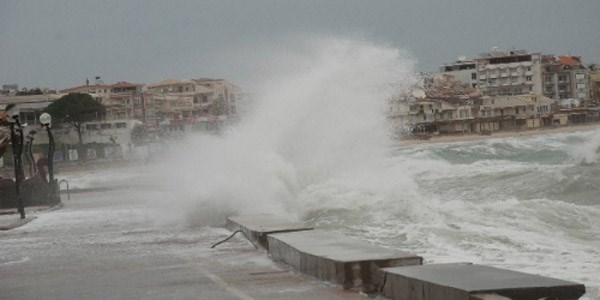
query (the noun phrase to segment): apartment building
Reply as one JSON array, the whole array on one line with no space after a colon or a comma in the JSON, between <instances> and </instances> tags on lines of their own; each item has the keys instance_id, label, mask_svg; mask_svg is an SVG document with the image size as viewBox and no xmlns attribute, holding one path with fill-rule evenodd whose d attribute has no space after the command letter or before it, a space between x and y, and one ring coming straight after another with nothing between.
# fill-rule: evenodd
<instances>
[{"instance_id":1,"label":"apartment building","mask_svg":"<svg viewBox=\"0 0 600 300\"><path fill-rule=\"evenodd\" d=\"M552 113L555 108L555 101L542 95L527 94L525 95L518 95L475 98L428 98L396 103L398 107L390 118L391 122L397 127L407 126L416 130L412 131L446 134L469 133L478 133L482 134L505 130L518 130L536 128L546 126L565 125L567 121L573 122L575 120L560 113Z\"/></svg>"},{"instance_id":2,"label":"apartment building","mask_svg":"<svg viewBox=\"0 0 600 300\"><path fill-rule=\"evenodd\" d=\"M164 125L170 125L173 123L191 123L200 116L208 114L208 107L212 102L212 97L213 91L191 80L185 80L172 78L148 85L147 93L155 105L156 109L156 117L158 121Z\"/></svg>"},{"instance_id":3,"label":"apartment building","mask_svg":"<svg viewBox=\"0 0 600 300\"><path fill-rule=\"evenodd\" d=\"M475 61L477 66L476 71L476 75L479 81L477 86L482 95L495 97L499 96L529 94L542 94L542 65L541 54L537 52L529 52L525 50L511 50L509 51L495 51L481 54Z\"/></svg>"},{"instance_id":4,"label":"apartment building","mask_svg":"<svg viewBox=\"0 0 600 300\"><path fill-rule=\"evenodd\" d=\"M106 120L122 120L137 119L145 123L145 100L142 93L144 84L137 84L123 81L110 85L110 94L101 102L105 106L107 111L106 116Z\"/></svg>"},{"instance_id":5,"label":"apartment building","mask_svg":"<svg viewBox=\"0 0 600 300\"><path fill-rule=\"evenodd\" d=\"M542 66L543 94L548 97L556 100L569 99L576 99L582 103L589 99L588 75L588 71L581 62L580 57L572 56L562 56L546 55L542 57L543 68Z\"/></svg>"},{"instance_id":6,"label":"apartment building","mask_svg":"<svg viewBox=\"0 0 600 300\"><path fill-rule=\"evenodd\" d=\"M592 66L589 71L588 75L589 101L590 106L592 106L596 107L600 106L600 70L595 67L597 66Z\"/></svg>"},{"instance_id":7,"label":"apartment building","mask_svg":"<svg viewBox=\"0 0 600 300\"><path fill-rule=\"evenodd\" d=\"M144 101L142 94L144 84L139 84L122 81L115 84L107 84L100 82L94 84L90 84L86 80L86 84L68 88L59 91L59 93L65 94L72 93L86 93L90 95L95 99L101 102L107 109L105 119L111 120L139 119L145 122Z\"/></svg>"},{"instance_id":8,"label":"apartment building","mask_svg":"<svg viewBox=\"0 0 600 300\"><path fill-rule=\"evenodd\" d=\"M555 101L547 97L540 95L526 94L528 95L502 96L483 99L482 103L479 107L478 118L487 122L481 122L484 127L480 128L491 131L533 128L553 125L552 110Z\"/></svg>"},{"instance_id":9,"label":"apartment building","mask_svg":"<svg viewBox=\"0 0 600 300\"><path fill-rule=\"evenodd\" d=\"M238 103L240 99L240 91L238 87L234 85L223 79L199 78L201 79L193 79L194 82L213 91L212 98L213 96L213 100L220 101L223 105L222 104L223 113L229 115L236 115L238 112Z\"/></svg>"},{"instance_id":10,"label":"apartment building","mask_svg":"<svg viewBox=\"0 0 600 300\"><path fill-rule=\"evenodd\" d=\"M179 79L167 79L157 83L149 84L147 92L155 105L157 123L161 128L171 130L183 130L187 128L199 130L214 130L221 127L227 122L232 120L238 112L239 90L236 86L223 79L200 78L183 80Z\"/></svg>"},{"instance_id":11,"label":"apartment building","mask_svg":"<svg viewBox=\"0 0 600 300\"><path fill-rule=\"evenodd\" d=\"M460 57L459 59L452 63L445 64L440 67L440 73L446 75L451 75L464 86L476 88L478 84L476 66L476 62L473 60L467 60L463 57Z\"/></svg>"},{"instance_id":12,"label":"apartment building","mask_svg":"<svg viewBox=\"0 0 600 300\"><path fill-rule=\"evenodd\" d=\"M445 133L466 132L470 132L469 122L476 117L475 106L471 105L474 101L470 99L446 98L423 98L410 101L396 101L389 117L390 122L397 128L405 126L411 127L416 131L436 132Z\"/></svg>"}]
</instances>

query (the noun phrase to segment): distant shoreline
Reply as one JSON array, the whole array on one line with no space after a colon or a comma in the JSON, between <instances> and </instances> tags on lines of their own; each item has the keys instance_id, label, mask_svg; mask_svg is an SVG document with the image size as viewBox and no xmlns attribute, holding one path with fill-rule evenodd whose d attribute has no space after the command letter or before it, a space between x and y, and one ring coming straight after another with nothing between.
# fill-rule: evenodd
<instances>
[{"instance_id":1,"label":"distant shoreline","mask_svg":"<svg viewBox=\"0 0 600 300\"><path fill-rule=\"evenodd\" d=\"M402 139L397 142L401 145L423 144L432 143L445 143L480 140L486 139L510 137L529 136L555 133L583 131L600 130L600 123L596 123L588 124L590 123L582 125L574 125L558 127L544 127L540 128L516 131L496 131L489 135L482 135L474 133L455 135L431 135L431 138L426 140L414 139Z\"/></svg>"}]
</instances>

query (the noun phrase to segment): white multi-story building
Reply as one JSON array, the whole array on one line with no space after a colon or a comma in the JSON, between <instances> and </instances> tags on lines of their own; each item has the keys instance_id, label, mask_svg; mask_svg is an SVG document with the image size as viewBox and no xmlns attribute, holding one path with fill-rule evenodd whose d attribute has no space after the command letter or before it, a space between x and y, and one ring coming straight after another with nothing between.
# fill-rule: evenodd
<instances>
[{"instance_id":1,"label":"white multi-story building","mask_svg":"<svg viewBox=\"0 0 600 300\"><path fill-rule=\"evenodd\" d=\"M529 52L525 50L512 50L510 51L494 51L482 54L476 60L476 71L479 82L477 86L483 96L499 96L529 94L542 94L542 67L541 54L536 52Z\"/></svg>"},{"instance_id":2,"label":"white multi-story building","mask_svg":"<svg viewBox=\"0 0 600 300\"><path fill-rule=\"evenodd\" d=\"M543 94L548 97L556 100L569 99L579 100L579 102L589 100L588 70L583 65L580 58L575 56L561 56L547 55L543 57Z\"/></svg>"},{"instance_id":3,"label":"white multi-story building","mask_svg":"<svg viewBox=\"0 0 600 300\"><path fill-rule=\"evenodd\" d=\"M461 56L458 60L452 63L445 64L440 67L440 73L445 74L451 75L464 86L475 88L478 84L476 68L476 62L473 60L467 60L462 57Z\"/></svg>"}]
</instances>

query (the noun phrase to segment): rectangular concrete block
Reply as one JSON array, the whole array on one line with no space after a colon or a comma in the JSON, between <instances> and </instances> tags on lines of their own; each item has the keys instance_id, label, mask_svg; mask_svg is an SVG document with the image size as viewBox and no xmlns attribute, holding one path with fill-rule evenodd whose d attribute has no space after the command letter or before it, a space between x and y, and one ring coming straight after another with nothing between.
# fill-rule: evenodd
<instances>
[{"instance_id":1,"label":"rectangular concrete block","mask_svg":"<svg viewBox=\"0 0 600 300\"><path fill-rule=\"evenodd\" d=\"M360 290L366 293L377 292L383 281L383 275L377 272L380 268L409 265L422 265L422 258L413 254L397 250L389 249L334 233L320 230L312 230L286 233L268 234L269 248L269 253L274 260L282 261L292 266L301 272L318 278L322 280L342 285L345 289Z\"/></svg>"},{"instance_id":2,"label":"rectangular concrete block","mask_svg":"<svg viewBox=\"0 0 600 300\"><path fill-rule=\"evenodd\" d=\"M585 292L585 286L581 284L557 279L481 265L462 263L455 264L435 264L420 266L411 266L396 268L386 268L381 270L385 277L385 283L383 287L383 295L394 300L490 300L494 299L533 300L543 299L564 300L572 300L579 299Z\"/></svg>"},{"instance_id":3,"label":"rectangular concrete block","mask_svg":"<svg viewBox=\"0 0 600 300\"><path fill-rule=\"evenodd\" d=\"M312 227L308 227L304 223L291 221L287 219L276 215L268 214L255 214L251 215L246 215L227 217L226 228L232 231L241 230L252 240L252 242L268 250L269 246L267 238L267 235L272 233L289 232L308 230L312 230Z\"/></svg>"}]
</instances>

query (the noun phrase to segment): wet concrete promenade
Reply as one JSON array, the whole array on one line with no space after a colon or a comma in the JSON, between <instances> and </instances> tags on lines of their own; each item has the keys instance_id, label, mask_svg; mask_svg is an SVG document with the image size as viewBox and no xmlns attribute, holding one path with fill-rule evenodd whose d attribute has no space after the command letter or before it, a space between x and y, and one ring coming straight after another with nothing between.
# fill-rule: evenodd
<instances>
[{"instance_id":1,"label":"wet concrete promenade","mask_svg":"<svg viewBox=\"0 0 600 300\"><path fill-rule=\"evenodd\" d=\"M224 228L194 227L165 221L157 222L158 211L147 210L146 200L160 192L154 190L144 189L75 193L62 209L38 214L34 220L20 227L0 232L0 299L245 299L366 299L365 295L354 293L301 274L284 264L276 263L268 258L265 251L258 250L243 237L236 237L214 249L209 249L212 244L231 234Z\"/></svg>"}]
</instances>

